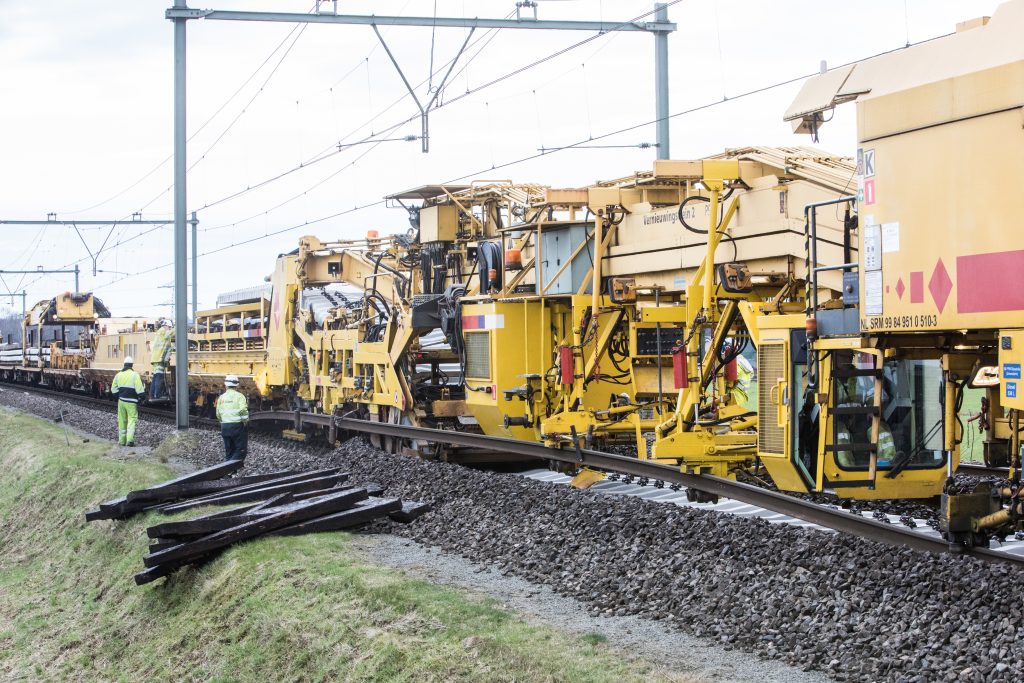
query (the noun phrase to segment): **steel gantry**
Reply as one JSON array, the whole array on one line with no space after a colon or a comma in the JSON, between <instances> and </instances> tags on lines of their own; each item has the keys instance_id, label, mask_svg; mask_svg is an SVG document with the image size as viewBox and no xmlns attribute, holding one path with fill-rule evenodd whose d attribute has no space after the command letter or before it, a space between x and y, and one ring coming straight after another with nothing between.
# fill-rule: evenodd
<instances>
[{"instance_id":1,"label":"steel gantry","mask_svg":"<svg viewBox=\"0 0 1024 683\"><path fill-rule=\"evenodd\" d=\"M164 225L175 224L175 326L177 330L188 330L187 295L187 235L184 227L186 222L191 225L192 239L192 308L194 320L197 298L197 233L198 219L195 211L188 220L184 219L184 153L179 157L182 165L180 171L181 183L177 183L179 156L175 157L175 220L143 220L139 214L135 214L129 219L105 220L58 220L55 213L49 213L46 220L0 220L0 225L60 225L74 227L91 258L93 276L98 273L97 261L117 225ZM187 344L176 344L175 366L177 413L176 420L178 429L188 429ZM110 226L111 230L98 250L94 254L77 226ZM75 273L75 292L79 290L79 269L76 263L74 270L1 271L0 273ZM182 52L181 56L182 76L181 85L182 107L184 102L184 30L182 27L181 46ZM184 135L184 115L182 111L182 135ZM180 191L181 213L177 211Z\"/></svg>"},{"instance_id":2,"label":"steel gantry","mask_svg":"<svg viewBox=\"0 0 1024 683\"><path fill-rule=\"evenodd\" d=\"M429 152L428 115L473 34L476 29L518 29L592 31L601 33L616 32L651 32L655 38L655 77L657 132L657 154L659 159L669 159L668 80L668 34L676 29L676 25L668 21L667 3L655 3L654 21L590 21L537 19L535 2L517 2L517 18L495 19L472 17L416 17L369 15L349 15L323 10L325 3L317 2L317 12L312 14L252 11L235 11L189 8L182 2L166 11L166 17L174 21L177 27L190 19L269 22L362 25L372 27L420 112L422 152ZM378 29L381 26L413 26L437 28L459 28L470 30L429 102L422 103ZM534 9L533 16L523 16L521 11L524 7ZM184 60L184 46L181 53Z\"/></svg>"},{"instance_id":3,"label":"steel gantry","mask_svg":"<svg viewBox=\"0 0 1024 683\"><path fill-rule=\"evenodd\" d=\"M33 270L0 270L0 276L7 274L73 274L75 283L74 291L77 295L79 291L79 280L80 270L77 263L73 269L45 269L41 266Z\"/></svg>"},{"instance_id":4,"label":"steel gantry","mask_svg":"<svg viewBox=\"0 0 1024 683\"><path fill-rule=\"evenodd\" d=\"M315 14L277 12L235 11L189 8L184 0L176 0L173 6L165 11L165 17L174 23L174 205L175 327L180 330L187 329L186 290L187 265L186 110L186 25L189 20L210 20L361 25L372 26L420 111L422 128L422 152L429 151L428 113L436 102L440 86L424 107L378 30L378 26L417 26L439 28L469 28L471 34L476 28L496 29L568 30L606 32L641 32L654 34L655 39L655 75L657 126L657 155L661 160L669 158L668 95L668 34L677 28L668 21L667 3L656 3L653 22L622 22L602 21L544 20L536 18L536 3L528 1L517 3L517 18L507 19L357 15L336 14L336 4L332 3L333 11L323 9L327 2L317 2ZM176 349L175 385L178 429L188 429L187 344L177 344ZM442 86L469 42L467 37L442 81ZM534 9L533 17L522 15L523 7Z\"/></svg>"},{"instance_id":5,"label":"steel gantry","mask_svg":"<svg viewBox=\"0 0 1024 683\"><path fill-rule=\"evenodd\" d=\"M27 293L24 289L20 292L10 292L5 295L1 295L6 297L9 296L11 301L11 305L14 306L14 300L17 296L22 298L22 317L24 317L27 311L27 305L26 307L27 297Z\"/></svg>"},{"instance_id":6,"label":"steel gantry","mask_svg":"<svg viewBox=\"0 0 1024 683\"><path fill-rule=\"evenodd\" d=\"M170 225L173 220L142 220L139 214L135 214L131 219L103 220L58 220L55 213L50 213L46 220L0 220L0 225L38 225L42 226L53 225L69 226L74 228L76 233L89 255L92 262L92 272L95 277L97 273L97 263L99 255L103 252L115 228L119 225ZM111 229L98 250L94 254L78 227L79 226L110 226Z\"/></svg>"}]
</instances>

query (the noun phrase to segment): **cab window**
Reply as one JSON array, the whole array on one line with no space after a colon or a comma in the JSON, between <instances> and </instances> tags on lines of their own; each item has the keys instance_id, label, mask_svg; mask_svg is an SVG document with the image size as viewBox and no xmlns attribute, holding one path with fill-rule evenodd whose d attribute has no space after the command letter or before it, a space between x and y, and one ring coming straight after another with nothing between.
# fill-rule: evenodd
<instances>
[{"instance_id":1,"label":"cab window","mask_svg":"<svg viewBox=\"0 0 1024 683\"><path fill-rule=\"evenodd\" d=\"M943 437L943 377L938 359L889 359L884 362L882 376L881 418L879 429L877 465L879 469L932 468L945 465L945 455L942 449ZM838 407L869 407L875 405L875 378L870 375L849 375L852 370L870 371L874 369L875 356L849 351L836 351L833 366L833 406ZM872 416L867 412L834 415L834 432L836 445L871 443ZM836 462L842 469L868 469L870 452L862 450L836 450Z\"/></svg>"}]
</instances>

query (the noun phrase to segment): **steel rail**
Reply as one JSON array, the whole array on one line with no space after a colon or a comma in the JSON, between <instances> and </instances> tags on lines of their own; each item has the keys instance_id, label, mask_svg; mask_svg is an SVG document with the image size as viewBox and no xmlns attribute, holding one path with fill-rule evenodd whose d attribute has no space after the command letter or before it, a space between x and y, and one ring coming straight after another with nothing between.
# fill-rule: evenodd
<instances>
[{"instance_id":1,"label":"steel rail","mask_svg":"<svg viewBox=\"0 0 1024 683\"><path fill-rule=\"evenodd\" d=\"M961 462L958 467L957 472L961 472L977 476L996 476L1004 478L1008 478L1009 472L1009 467L994 467L979 463L978 464Z\"/></svg>"},{"instance_id":2,"label":"steel rail","mask_svg":"<svg viewBox=\"0 0 1024 683\"><path fill-rule=\"evenodd\" d=\"M574 450L550 448L542 444L464 432L441 430L300 412L274 411L262 411L249 414L251 421L289 421L297 431L308 425L399 438L469 447L567 463L668 482L757 506L835 530L892 545L904 546L915 550L940 554L951 552L949 544L944 540L803 500L792 496L709 475L698 475L686 473L675 467L589 449ZM984 561L1024 564L1024 558L977 548L963 552Z\"/></svg>"},{"instance_id":3,"label":"steel rail","mask_svg":"<svg viewBox=\"0 0 1024 683\"><path fill-rule=\"evenodd\" d=\"M48 397L77 403L81 405L108 408L116 411L116 401L80 393L72 393L31 385L0 381L0 386L21 390ZM141 402L138 406L140 414L149 415L171 420L176 419L173 410L173 402L171 410L158 408ZM208 427L219 427L219 421L214 419L192 416L191 419L201 426Z\"/></svg>"},{"instance_id":4,"label":"steel rail","mask_svg":"<svg viewBox=\"0 0 1024 683\"><path fill-rule=\"evenodd\" d=\"M939 554L952 552L948 543L944 540L803 500L789 495L714 476L689 474L675 467L644 460L588 449L556 449L537 443L471 433L394 424L295 411L258 411L250 414L251 422L289 422L297 431L309 426L405 439L473 448L494 452L555 461L672 483L756 506L838 531L891 545L905 546L914 550ZM66 393L34 386L1 382L5 386L63 399L111 408L111 402L100 398ZM984 561L1024 565L1024 557L995 552L989 549L973 548L962 553ZM139 411L174 420L174 413L141 405ZM196 418L207 426L216 426L216 420ZM972 470L995 470L999 469L967 465Z\"/></svg>"}]
</instances>

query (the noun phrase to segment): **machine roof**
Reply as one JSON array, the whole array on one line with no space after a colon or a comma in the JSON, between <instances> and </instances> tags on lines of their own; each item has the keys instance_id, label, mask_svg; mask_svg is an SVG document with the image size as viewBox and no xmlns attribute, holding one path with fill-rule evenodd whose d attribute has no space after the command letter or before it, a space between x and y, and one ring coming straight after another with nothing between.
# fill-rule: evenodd
<instances>
[{"instance_id":1,"label":"machine roof","mask_svg":"<svg viewBox=\"0 0 1024 683\"><path fill-rule=\"evenodd\" d=\"M835 155L810 146L789 146L783 147L752 146L731 149L705 158L710 159L734 159L757 162L778 170L778 175L790 178L803 178L842 193L849 191L856 169L855 161L850 157ZM700 177L679 176L651 171L642 171L627 177L596 183L600 186L617 186L624 187L654 185L691 180Z\"/></svg>"},{"instance_id":2,"label":"machine roof","mask_svg":"<svg viewBox=\"0 0 1024 683\"><path fill-rule=\"evenodd\" d=\"M873 98L919 86L989 69L1024 59L1024 42L1021 38L1021 28L1024 24L1024 0L1011 0L1000 5L990 19L983 18L958 24L957 32L905 49L894 51L822 74L808 79L784 115L785 121L794 121L862 96Z\"/></svg>"},{"instance_id":3,"label":"machine roof","mask_svg":"<svg viewBox=\"0 0 1024 683\"><path fill-rule=\"evenodd\" d=\"M470 185L460 185L454 184L448 185L434 184L430 184L411 189L385 197L386 199L409 200L426 200L452 193L462 192L470 188Z\"/></svg>"}]
</instances>

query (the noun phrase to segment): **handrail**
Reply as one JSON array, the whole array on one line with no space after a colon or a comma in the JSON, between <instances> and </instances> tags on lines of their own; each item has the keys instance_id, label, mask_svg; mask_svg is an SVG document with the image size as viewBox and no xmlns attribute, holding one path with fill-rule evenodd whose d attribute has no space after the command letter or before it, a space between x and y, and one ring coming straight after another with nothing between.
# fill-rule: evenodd
<instances>
[{"instance_id":1,"label":"handrail","mask_svg":"<svg viewBox=\"0 0 1024 683\"><path fill-rule=\"evenodd\" d=\"M808 390L816 389L819 375L818 370L817 354L810 352L812 342L817 333L818 287L818 276L819 268L817 258L817 209L821 207L857 201L857 197L853 195L846 195L835 199L807 204L804 208L805 222L805 267L806 273L805 310L808 321L814 320L813 326L808 322L807 335L808 351L808 369L807 386ZM849 226L844 226L844 230L849 230Z\"/></svg>"}]
</instances>

